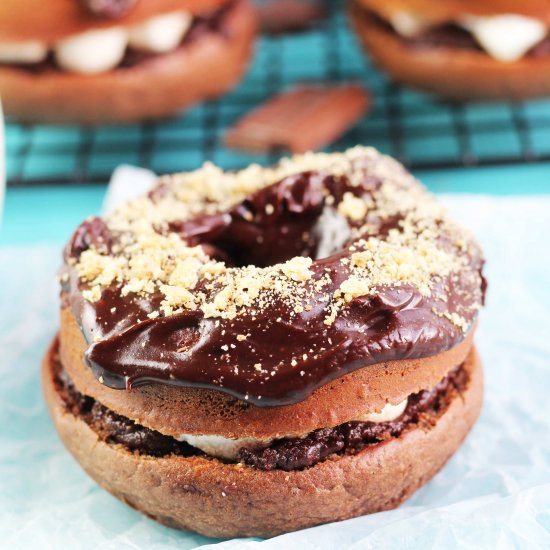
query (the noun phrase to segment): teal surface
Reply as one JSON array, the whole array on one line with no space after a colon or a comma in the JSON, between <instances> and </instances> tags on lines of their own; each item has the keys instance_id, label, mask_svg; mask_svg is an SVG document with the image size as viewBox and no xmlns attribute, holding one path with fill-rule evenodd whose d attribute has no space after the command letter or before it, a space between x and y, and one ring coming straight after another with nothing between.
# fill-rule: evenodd
<instances>
[{"instance_id":1,"label":"teal surface","mask_svg":"<svg viewBox=\"0 0 550 550\"><path fill-rule=\"evenodd\" d=\"M372 145L400 159L434 191L501 194L526 194L550 192L550 100L513 103L455 105L393 84L375 68L359 49L338 2L330 2L330 17L311 31L280 37L260 37L250 69L240 86L223 98L200 105L172 119L153 123L91 128L7 124L7 159L8 177L12 184L7 191L0 242L7 244L46 242L62 243L82 218L99 212L106 184L113 169L122 162L145 166L159 173L196 168L208 159L226 168L239 168L251 162L270 163L277 159L276 155L251 155L229 150L223 146L222 137L227 127L249 110L277 92L299 82L310 81L361 82L372 92L373 100L370 113L328 149L339 150L359 143ZM42 185L27 186L31 181ZM72 182L88 182L82 186Z\"/></svg>"}]
</instances>

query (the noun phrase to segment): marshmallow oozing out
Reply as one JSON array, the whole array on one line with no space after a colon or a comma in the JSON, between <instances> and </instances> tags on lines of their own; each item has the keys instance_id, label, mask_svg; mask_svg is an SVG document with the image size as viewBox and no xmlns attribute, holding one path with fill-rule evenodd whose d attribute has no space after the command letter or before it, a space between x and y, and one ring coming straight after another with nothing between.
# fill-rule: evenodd
<instances>
[{"instance_id":1,"label":"marshmallow oozing out","mask_svg":"<svg viewBox=\"0 0 550 550\"><path fill-rule=\"evenodd\" d=\"M124 56L128 41L128 36L126 30L120 27L114 27L109 29L89 31L66 38L57 43L54 50L57 63L65 70L83 74L96 74L113 69L120 63Z\"/></svg>"},{"instance_id":2,"label":"marshmallow oozing out","mask_svg":"<svg viewBox=\"0 0 550 550\"><path fill-rule=\"evenodd\" d=\"M154 53L163 53L171 51L178 47L191 24L192 20L192 16L189 12L175 12L154 17L140 24L134 26L129 29L129 44L133 48Z\"/></svg>"},{"instance_id":3,"label":"marshmallow oozing out","mask_svg":"<svg viewBox=\"0 0 550 550\"><path fill-rule=\"evenodd\" d=\"M423 17L416 13L405 11L399 11L392 15L390 22L395 31L400 35L408 38L412 38L420 34L427 29L429 25Z\"/></svg>"},{"instance_id":4,"label":"marshmallow oozing out","mask_svg":"<svg viewBox=\"0 0 550 550\"><path fill-rule=\"evenodd\" d=\"M256 448L269 445L273 439L264 440L252 438L248 438L232 439L217 435L198 435L184 434L177 438L180 441L184 441L211 456L229 460L236 460L240 449L247 448Z\"/></svg>"},{"instance_id":5,"label":"marshmallow oozing out","mask_svg":"<svg viewBox=\"0 0 550 550\"><path fill-rule=\"evenodd\" d=\"M118 66L123 59L127 46L143 51L158 54L169 52L177 48L190 27L193 19L190 13L183 11L178 11L154 17L131 27L115 27L104 29L91 30L62 39L52 46L57 64L66 71L82 74L97 74L111 70ZM47 44L39 41L29 41L13 43L0 43L0 63L19 64L33 64L42 62L47 58L49 49Z\"/></svg>"},{"instance_id":6,"label":"marshmallow oozing out","mask_svg":"<svg viewBox=\"0 0 550 550\"><path fill-rule=\"evenodd\" d=\"M26 41L28 42L0 43L0 63L25 64L34 64L44 61L48 54L48 49L45 43L38 41Z\"/></svg>"},{"instance_id":7,"label":"marshmallow oozing out","mask_svg":"<svg viewBox=\"0 0 550 550\"><path fill-rule=\"evenodd\" d=\"M464 14L456 23L472 34L481 47L493 58L502 62L512 62L521 58L547 35L548 30L544 22L537 19L515 14L506 14L490 16L476 16ZM399 11L392 15L390 22L395 31L400 35L407 38L413 38L428 29L430 25L422 15L407 11Z\"/></svg>"},{"instance_id":8,"label":"marshmallow oozing out","mask_svg":"<svg viewBox=\"0 0 550 550\"><path fill-rule=\"evenodd\" d=\"M395 405L388 403L384 406L380 412L368 413L363 415L356 420L368 422L373 422L378 423L385 422L389 422L394 420L401 416L407 407L408 399L405 399L399 403Z\"/></svg>"},{"instance_id":9,"label":"marshmallow oozing out","mask_svg":"<svg viewBox=\"0 0 550 550\"><path fill-rule=\"evenodd\" d=\"M199 449L211 456L229 460L235 460L238 458L239 450L245 448L249 449L264 448L268 446L272 443L273 439L258 439L249 437L237 439L232 439L217 435L201 435L183 434L176 439L186 442L194 447ZM396 405L387 403L380 412L374 413L368 413L354 420L356 421L373 422L377 423L392 421L402 415L408 403L408 399L405 399ZM306 434L300 437L304 437L308 434Z\"/></svg>"},{"instance_id":10,"label":"marshmallow oozing out","mask_svg":"<svg viewBox=\"0 0 550 550\"><path fill-rule=\"evenodd\" d=\"M464 16L459 23L472 34L484 50L496 60L504 62L513 62L524 56L529 50L547 35L547 27L543 22L533 18L512 14L504 14L490 17Z\"/></svg>"}]
</instances>

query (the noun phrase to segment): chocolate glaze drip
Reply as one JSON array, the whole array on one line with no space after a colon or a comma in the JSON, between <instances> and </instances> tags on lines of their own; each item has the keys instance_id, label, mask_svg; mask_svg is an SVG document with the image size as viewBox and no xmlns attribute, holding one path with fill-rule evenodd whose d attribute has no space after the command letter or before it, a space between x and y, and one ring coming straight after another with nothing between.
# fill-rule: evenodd
<instances>
[{"instance_id":1,"label":"chocolate glaze drip","mask_svg":"<svg viewBox=\"0 0 550 550\"><path fill-rule=\"evenodd\" d=\"M313 263L311 270L315 275L304 286L313 285L315 280L328 275L331 284L319 291L312 287L311 309L296 313L284 296L275 296L269 308L251 307L233 319L205 318L201 311L190 311L154 319L147 319L148 313L157 309L162 297L156 294L148 298L121 298L118 288L106 289L98 302L90 303L83 300L76 275L67 289L71 306L89 344L86 359L97 378L111 388L130 388L153 381L192 387L217 389L261 407L295 403L304 399L316 388L359 368L383 361L430 356L451 348L465 337L463 331L437 313L443 305L433 297L444 297L445 312L480 301L482 290L467 277L445 278L435 282L430 297L424 296L414 286L380 287L376 295L359 297L344 305L330 326L324 323L327 313L324 295L332 295L349 273L340 260L350 255L349 244L354 242L347 231L348 242L338 242L342 232L336 232L327 244L327 215L336 216L336 206L346 191L361 195L372 193L381 183L366 176L362 185L352 186L345 176L335 177L312 172L304 172L287 178L259 191L227 212L171 224L169 231L176 231L193 245L202 244L212 255L227 258L236 266L252 261L258 265L269 265L301 254L319 257L320 242L330 255ZM95 219L77 230L66 252L69 256L92 244L96 247L111 247L117 236L106 235L103 221ZM398 225L399 217L379 219L366 215L371 230L381 238ZM467 271L481 271L482 258L472 257ZM335 199L336 205L326 205L327 190ZM472 323L475 315L472 311L468 322ZM248 335L243 341L237 335ZM162 194L162 187L153 192Z\"/></svg>"}]
</instances>

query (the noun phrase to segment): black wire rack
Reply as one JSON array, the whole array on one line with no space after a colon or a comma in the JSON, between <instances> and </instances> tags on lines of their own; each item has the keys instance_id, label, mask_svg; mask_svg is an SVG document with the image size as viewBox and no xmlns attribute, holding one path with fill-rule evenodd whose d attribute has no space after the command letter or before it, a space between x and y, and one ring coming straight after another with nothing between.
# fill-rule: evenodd
<instances>
[{"instance_id":1,"label":"black wire rack","mask_svg":"<svg viewBox=\"0 0 550 550\"><path fill-rule=\"evenodd\" d=\"M265 164L275 162L277 154L251 155L225 148L221 140L227 128L243 115L277 93L301 82L360 82L372 92L373 107L367 116L328 149L339 150L359 143L371 145L398 158L413 170L519 163L550 160L550 99L522 103L462 104L441 101L393 83L377 70L359 48L350 30L340 1L328 2L328 14L313 29L295 34L261 37L258 41L255 55L247 75L238 87L223 98L207 102L171 119L134 125L92 127L23 125L8 123L6 130L8 185L93 183L106 182L114 168L123 163L143 166L162 173L194 169L208 159L227 169L239 168L251 162Z\"/></svg>"}]
</instances>

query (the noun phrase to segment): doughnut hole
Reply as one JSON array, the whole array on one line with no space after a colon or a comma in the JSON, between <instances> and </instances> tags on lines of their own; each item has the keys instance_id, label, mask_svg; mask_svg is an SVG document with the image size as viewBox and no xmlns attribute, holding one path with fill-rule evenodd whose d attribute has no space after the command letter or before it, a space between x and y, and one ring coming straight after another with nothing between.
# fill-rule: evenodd
<instances>
[{"instance_id":1,"label":"doughnut hole","mask_svg":"<svg viewBox=\"0 0 550 550\"><path fill-rule=\"evenodd\" d=\"M343 247L350 235L349 225L344 217L338 214L334 204L329 205L327 199L329 195L333 177L310 171L289 176L276 183L258 191L225 213L199 217L185 222L172 222L168 229L178 233L193 245L202 245L211 256L225 259L231 265L238 267L250 265L265 267L286 261L296 256L308 256L315 260L332 255Z\"/></svg>"}]
</instances>

